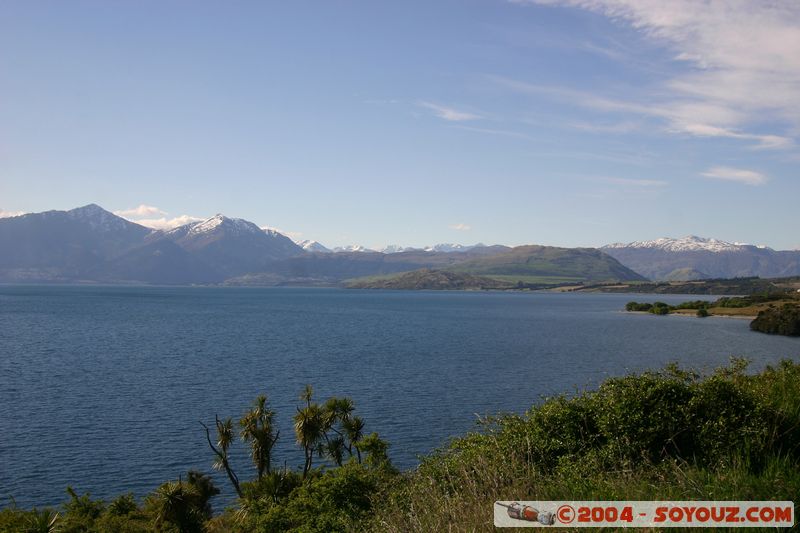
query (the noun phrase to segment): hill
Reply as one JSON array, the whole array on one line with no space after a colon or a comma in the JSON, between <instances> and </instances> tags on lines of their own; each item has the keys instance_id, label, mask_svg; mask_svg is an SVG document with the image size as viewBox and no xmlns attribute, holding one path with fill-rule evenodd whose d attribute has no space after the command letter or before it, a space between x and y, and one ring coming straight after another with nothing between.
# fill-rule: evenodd
<instances>
[{"instance_id":1,"label":"hill","mask_svg":"<svg viewBox=\"0 0 800 533\"><path fill-rule=\"evenodd\" d=\"M348 288L396 289L428 289L451 290L476 289L540 289L564 284L597 281L642 281L642 277L596 249L574 249L530 245L507 249L499 249L495 254L467 257L458 257L466 254L450 252L443 256L429 256L429 260L435 257L439 266L435 269L430 267L392 275L370 276L350 280L345 283ZM403 254L391 254L398 257Z\"/></svg>"},{"instance_id":2,"label":"hill","mask_svg":"<svg viewBox=\"0 0 800 533\"><path fill-rule=\"evenodd\" d=\"M337 285L346 280L364 277L383 276L422 269L444 270L450 266L467 260L489 256L511 250L503 246L488 246L463 252L439 252L416 250L393 253L365 252L309 253L270 263L266 266L263 272L253 273L227 280L226 284L245 285Z\"/></svg>"},{"instance_id":3,"label":"hill","mask_svg":"<svg viewBox=\"0 0 800 533\"><path fill-rule=\"evenodd\" d=\"M487 276L507 281L517 281L537 283L549 281L553 283L591 281L645 281L644 277L624 266L617 260L597 249L587 248L566 248L532 245L516 247L508 251L490 256L466 261L452 266L448 270L476 275Z\"/></svg>"},{"instance_id":4,"label":"hill","mask_svg":"<svg viewBox=\"0 0 800 533\"><path fill-rule=\"evenodd\" d=\"M441 270L422 269L414 271L388 276L356 279L345 283L347 288L362 289L392 289L415 290L471 290L504 289L514 288L513 284L496 280L491 278L475 276L467 274Z\"/></svg>"}]
</instances>

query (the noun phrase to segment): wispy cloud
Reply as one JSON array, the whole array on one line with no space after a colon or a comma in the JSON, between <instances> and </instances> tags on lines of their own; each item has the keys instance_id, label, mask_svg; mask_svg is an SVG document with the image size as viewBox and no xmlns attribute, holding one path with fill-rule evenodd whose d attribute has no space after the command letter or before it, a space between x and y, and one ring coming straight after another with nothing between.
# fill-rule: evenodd
<instances>
[{"instance_id":1,"label":"wispy cloud","mask_svg":"<svg viewBox=\"0 0 800 533\"><path fill-rule=\"evenodd\" d=\"M138 207L113 212L117 215L124 218L130 217L137 218L159 215L166 215L167 213L154 206L149 206L141 203Z\"/></svg>"},{"instance_id":2,"label":"wispy cloud","mask_svg":"<svg viewBox=\"0 0 800 533\"><path fill-rule=\"evenodd\" d=\"M0 218L7 218L19 216L25 214L25 212L21 211L4 211L4 210L0 208Z\"/></svg>"},{"instance_id":3,"label":"wispy cloud","mask_svg":"<svg viewBox=\"0 0 800 533\"><path fill-rule=\"evenodd\" d=\"M114 214L149 228L160 230L169 230L193 222L204 220L205 218L188 215L183 215L175 217L168 217L169 213L157 207L141 204L137 207L124 210L115 211Z\"/></svg>"},{"instance_id":4,"label":"wispy cloud","mask_svg":"<svg viewBox=\"0 0 800 533\"><path fill-rule=\"evenodd\" d=\"M715 166L700 175L708 178L731 181L737 182L753 186L764 185L768 180L767 176L759 172L745 169L741 169L729 167Z\"/></svg>"},{"instance_id":5,"label":"wispy cloud","mask_svg":"<svg viewBox=\"0 0 800 533\"><path fill-rule=\"evenodd\" d=\"M521 93L545 95L569 104L609 113L619 113L659 119L666 123L666 130L673 133L690 135L697 137L723 137L754 141L753 149L770 149L787 148L793 146L793 138L769 134L765 135L746 133L727 127L710 125L712 121L721 124L736 124L745 120L740 111L705 102L672 101L643 103L602 97L595 94L566 87L547 86L528 83L501 76L492 75L488 78L497 84ZM574 123L574 127L588 131L624 133L636 129L629 121L616 125L616 131L588 123Z\"/></svg>"},{"instance_id":6,"label":"wispy cloud","mask_svg":"<svg viewBox=\"0 0 800 533\"><path fill-rule=\"evenodd\" d=\"M427 109L433 112L434 115L444 120L458 122L477 120L483 118L482 116L474 113L463 111L429 102L423 102L418 103L419 106Z\"/></svg>"},{"instance_id":7,"label":"wispy cloud","mask_svg":"<svg viewBox=\"0 0 800 533\"><path fill-rule=\"evenodd\" d=\"M298 241L303 236L302 232L291 231L287 231L279 228L268 226L262 226L261 229L267 231L274 231L291 238L294 241Z\"/></svg>"},{"instance_id":8,"label":"wispy cloud","mask_svg":"<svg viewBox=\"0 0 800 533\"><path fill-rule=\"evenodd\" d=\"M467 231L471 229L471 226L467 224L463 223L459 223L455 224L452 224L448 226L451 229L459 231Z\"/></svg>"},{"instance_id":9,"label":"wispy cloud","mask_svg":"<svg viewBox=\"0 0 800 533\"><path fill-rule=\"evenodd\" d=\"M187 215L183 215L172 218L166 218L166 217L147 219L135 219L133 221L139 224L153 229L162 230L168 230L176 228L183 225L204 220L204 218Z\"/></svg>"},{"instance_id":10,"label":"wispy cloud","mask_svg":"<svg viewBox=\"0 0 800 533\"><path fill-rule=\"evenodd\" d=\"M659 88L659 101L643 101L615 107L667 120L672 131L705 137L724 137L755 141L755 148L768 149L786 148L792 144L792 139L783 135L753 131L766 120L785 125L789 130L800 131L800 53L800 3L789 1L754 2L745 0L733 0L725 2L701 2L692 0L510 0L515 3L573 7L596 12L637 29L649 40L662 44L672 51L674 59L687 67L681 74L675 75Z\"/></svg>"}]
</instances>

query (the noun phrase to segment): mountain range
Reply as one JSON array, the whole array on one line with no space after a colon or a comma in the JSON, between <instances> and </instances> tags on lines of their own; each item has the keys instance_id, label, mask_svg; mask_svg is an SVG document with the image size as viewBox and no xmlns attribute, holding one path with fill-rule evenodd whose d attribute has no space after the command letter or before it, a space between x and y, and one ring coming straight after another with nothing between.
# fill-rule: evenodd
<instances>
[{"instance_id":1,"label":"mountain range","mask_svg":"<svg viewBox=\"0 0 800 533\"><path fill-rule=\"evenodd\" d=\"M317 241L296 242L274 230L261 228L251 222L221 215L166 231L153 230L110 213L94 204L66 211L50 211L0 219L0 282L195 284L263 285L337 285L345 280L371 276L384 276L420 270L448 271L454 275L435 274L439 279L476 281L468 276L493 279L501 284L624 281L750 276L774 277L800 274L800 252L783 252L764 247L691 237L608 245L602 248L564 248L532 245L522 246L440 244L423 248L389 246L377 251L358 246L329 249Z\"/></svg>"},{"instance_id":2,"label":"mountain range","mask_svg":"<svg viewBox=\"0 0 800 533\"><path fill-rule=\"evenodd\" d=\"M199 284L264 285L291 284L325 285L338 284L347 279L427 269L457 269L463 273L480 272L508 282L531 277L573 281L634 280L643 278L608 255L593 249L572 249L548 247L529 247L438 245L422 249L397 247L383 252L357 247L331 250L315 241L295 242L275 230L263 229L248 221L218 214L206 220L190 223L168 231L153 230L117 216L94 204L66 211L50 211L0 219L0 282Z\"/></svg>"},{"instance_id":3,"label":"mountain range","mask_svg":"<svg viewBox=\"0 0 800 533\"><path fill-rule=\"evenodd\" d=\"M664 238L648 241L638 241L625 244L617 243L605 246L600 249L635 271L652 280L684 281L695 279L749 277L755 276L764 278L793 276L800 275L800 251L777 251L765 246L740 243L734 243L694 236L679 238Z\"/></svg>"}]
</instances>

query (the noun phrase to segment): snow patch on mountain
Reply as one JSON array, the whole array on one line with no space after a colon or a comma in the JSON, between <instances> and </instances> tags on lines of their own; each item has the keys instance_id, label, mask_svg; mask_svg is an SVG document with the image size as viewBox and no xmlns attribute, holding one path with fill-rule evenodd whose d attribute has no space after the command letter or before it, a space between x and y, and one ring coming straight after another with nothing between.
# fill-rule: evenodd
<instances>
[{"instance_id":1,"label":"snow patch on mountain","mask_svg":"<svg viewBox=\"0 0 800 533\"><path fill-rule=\"evenodd\" d=\"M94 230L105 232L109 232L123 230L134 224L107 211L96 204L90 204L85 206L73 209L66 212L71 219L81 221L87 224Z\"/></svg>"},{"instance_id":2,"label":"snow patch on mountain","mask_svg":"<svg viewBox=\"0 0 800 533\"><path fill-rule=\"evenodd\" d=\"M348 252L373 253L377 251L368 248L361 245L346 245L348 246L337 247L333 248L333 252L336 253Z\"/></svg>"},{"instance_id":3,"label":"snow patch on mountain","mask_svg":"<svg viewBox=\"0 0 800 533\"><path fill-rule=\"evenodd\" d=\"M208 219L191 224L189 228L189 234L195 234L210 233L220 228L233 233L258 233L262 231L257 225L243 219L229 218L218 214Z\"/></svg>"},{"instance_id":4,"label":"snow patch on mountain","mask_svg":"<svg viewBox=\"0 0 800 533\"><path fill-rule=\"evenodd\" d=\"M705 238L692 235L681 238L662 238L646 241L636 241L628 243L617 243L606 245L601 248L606 249L635 248L642 249L658 249L671 252L704 251L716 253L741 251L754 245L737 242L733 243L711 238ZM759 244L758 248L763 249L769 249L765 246Z\"/></svg>"},{"instance_id":5,"label":"snow patch on mountain","mask_svg":"<svg viewBox=\"0 0 800 533\"><path fill-rule=\"evenodd\" d=\"M380 252L388 254L395 253L417 251L451 253L454 252L465 252L476 248L485 247L484 243L480 243L473 245L467 245L448 243L442 243L420 248L410 247L405 247L393 244L385 247L379 250Z\"/></svg>"},{"instance_id":6,"label":"snow patch on mountain","mask_svg":"<svg viewBox=\"0 0 800 533\"><path fill-rule=\"evenodd\" d=\"M420 250L419 249L410 247L404 247L400 245L394 244L390 244L378 250L380 252L385 254L402 253L400 252Z\"/></svg>"},{"instance_id":7,"label":"snow patch on mountain","mask_svg":"<svg viewBox=\"0 0 800 533\"><path fill-rule=\"evenodd\" d=\"M317 241L313 240L303 240L295 243L308 252L332 253L330 252L332 251Z\"/></svg>"}]
</instances>

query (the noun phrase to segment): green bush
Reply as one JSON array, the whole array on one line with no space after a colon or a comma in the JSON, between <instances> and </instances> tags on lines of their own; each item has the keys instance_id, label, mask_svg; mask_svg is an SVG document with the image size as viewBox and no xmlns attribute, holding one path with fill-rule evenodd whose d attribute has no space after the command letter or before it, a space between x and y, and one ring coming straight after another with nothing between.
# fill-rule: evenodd
<instances>
[{"instance_id":1,"label":"green bush","mask_svg":"<svg viewBox=\"0 0 800 533\"><path fill-rule=\"evenodd\" d=\"M703 300L697 300L693 301L682 302L673 308L677 309L691 309L695 310L706 309L712 305L711 302Z\"/></svg>"},{"instance_id":2,"label":"green bush","mask_svg":"<svg viewBox=\"0 0 800 533\"><path fill-rule=\"evenodd\" d=\"M368 467L353 460L340 467L324 473L317 473L295 487L285 500L278 503L261 500L262 506L251 505L239 525L243 531L262 531L266 532L281 531L326 532L351 531L357 529L356 524L365 519L372 508L372 496L377 492L379 485L393 475L390 471Z\"/></svg>"},{"instance_id":3,"label":"green bush","mask_svg":"<svg viewBox=\"0 0 800 533\"><path fill-rule=\"evenodd\" d=\"M667 304L663 302L654 302L649 312L658 315L665 315L669 313L672 308Z\"/></svg>"},{"instance_id":4,"label":"green bush","mask_svg":"<svg viewBox=\"0 0 800 533\"><path fill-rule=\"evenodd\" d=\"M757 318L751 322L750 327L752 330L770 334L777 334L791 336L800 336L800 306L789 304L785 304L779 308L771 308L759 312Z\"/></svg>"},{"instance_id":5,"label":"green bush","mask_svg":"<svg viewBox=\"0 0 800 533\"><path fill-rule=\"evenodd\" d=\"M525 416L508 415L485 421L481 431L456 439L446 448L426 458L417 470L401 478L401 482L377 503L371 527L375 531L488 530L492 511L486 502L519 498L549 500L572 499L598 500L717 499L793 499L800 491L800 364L786 361L755 376L745 374L746 363L737 361L705 378L672 366L660 371L609 379L596 390L568 398L560 395L532 408Z\"/></svg>"},{"instance_id":6,"label":"green bush","mask_svg":"<svg viewBox=\"0 0 800 533\"><path fill-rule=\"evenodd\" d=\"M631 311L648 312L652 308L652 304L646 303L642 303L631 301L626 304L626 311Z\"/></svg>"}]
</instances>

